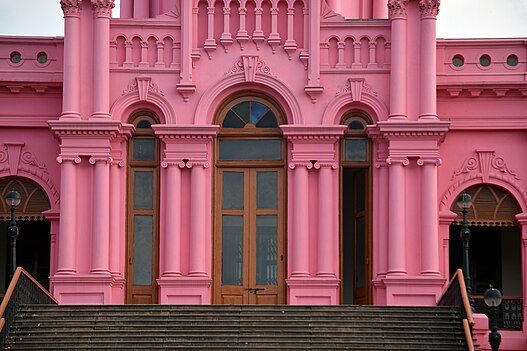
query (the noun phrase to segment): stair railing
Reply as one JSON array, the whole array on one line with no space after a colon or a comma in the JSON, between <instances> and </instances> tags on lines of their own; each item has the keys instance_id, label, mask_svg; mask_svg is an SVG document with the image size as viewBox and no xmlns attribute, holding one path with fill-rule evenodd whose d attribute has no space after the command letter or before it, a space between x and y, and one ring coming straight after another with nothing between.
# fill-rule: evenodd
<instances>
[{"instance_id":1,"label":"stair railing","mask_svg":"<svg viewBox=\"0 0 527 351\"><path fill-rule=\"evenodd\" d=\"M470 305L463 274L461 269L457 269L454 275L451 279L446 290L444 292L437 304L439 306L450 306L459 307L462 312L463 319L462 319L467 345L469 351L474 351L474 347L472 329L475 323L473 318L472 309Z\"/></svg>"},{"instance_id":2,"label":"stair railing","mask_svg":"<svg viewBox=\"0 0 527 351\"><path fill-rule=\"evenodd\" d=\"M26 271L21 267L18 266L0 305L0 345L4 345L9 330L18 310L19 306L23 304L58 304L57 300L40 284Z\"/></svg>"}]
</instances>

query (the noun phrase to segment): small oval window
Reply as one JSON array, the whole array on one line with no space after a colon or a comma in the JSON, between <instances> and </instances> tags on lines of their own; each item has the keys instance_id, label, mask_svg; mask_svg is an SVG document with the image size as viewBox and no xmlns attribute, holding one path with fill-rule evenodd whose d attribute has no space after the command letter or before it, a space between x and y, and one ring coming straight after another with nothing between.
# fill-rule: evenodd
<instances>
[{"instance_id":1,"label":"small oval window","mask_svg":"<svg viewBox=\"0 0 527 351\"><path fill-rule=\"evenodd\" d=\"M19 52L15 51L11 53L10 57L10 61L15 64L17 64L21 62L22 58L21 54Z\"/></svg>"},{"instance_id":2,"label":"small oval window","mask_svg":"<svg viewBox=\"0 0 527 351\"><path fill-rule=\"evenodd\" d=\"M517 66L518 64L518 57L516 55L512 54L507 57L507 65L513 67Z\"/></svg>"},{"instance_id":3,"label":"small oval window","mask_svg":"<svg viewBox=\"0 0 527 351\"><path fill-rule=\"evenodd\" d=\"M38 52L37 59L38 63L43 64L44 64L48 61L48 57L46 53L44 52L40 52L39 54Z\"/></svg>"},{"instance_id":4,"label":"small oval window","mask_svg":"<svg viewBox=\"0 0 527 351\"><path fill-rule=\"evenodd\" d=\"M461 55L455 55L452 60L452 64L456 67L462 67L464 64L464 57Z\"/></svg>"},{"instance_id":5,"label":"small oval window","mask_svg":"<svg viewBox=\"0 0 527 351\"><path fill-rule=\"evenodd\" d=\"M485 54L486 55L482 55L479 60L481 66L486 67L490 66L491 62L491 60L490 56Z\"/></svg>"}]
</instances>

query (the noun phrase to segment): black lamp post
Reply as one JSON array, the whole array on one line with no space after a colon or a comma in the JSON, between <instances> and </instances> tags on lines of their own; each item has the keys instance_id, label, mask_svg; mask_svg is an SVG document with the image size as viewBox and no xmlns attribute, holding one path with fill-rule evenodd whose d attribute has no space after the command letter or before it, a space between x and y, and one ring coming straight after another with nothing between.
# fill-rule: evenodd
<instances>
[{"instance_id":1,"label":"black lamp post","mask_svg":"<svg viewBox=\"0 0 527 351\"><path fill-rule=\"evenodd\" d=\"M16 242L18 234L18 229L16 224L15 215L15 208L19 205L21 201L21 197L20 193L15 190L10 190L6 195L6 202L10 209L11 216L9 225L8 230L8 234L10 241L11 254L10 275L10 281L13 277L17 266L16 259Z\"/></svg>"},{"instance_id":2,"label":"black lamp post","mask_svg":"<svg viewBox=\"0 0 527 351\"><path fill-rule=\"evenodd\" d=\"M469 299L469 303L473 312L475 312L475 304L474 300L472 296L472 289L470 273L469 249L469 245L471 233L468 227L467 218L467 209L472 206L472 201L471 197L468 193L464 192L457 198L457 204L462 210L463 217L462 228L460 234L462 240L463 246L463 270L465 282L467 293Z\"/></svg>"},{"instance_id":3,"label":"black lamp post","mask_svg":"<svg viewBox=\"0 0 527 351\"><path fill-rule=\"evenodd\" d=\"M486 290L484 294L484 300L489 309L489 327L490 331L489 336L489 342L493 351L498 351L501 340L501 336L498 330L497 310L500 305L502 301L502 296L499 290L494 288L490 285L489 289Z\"/></svg>"}]
</instances>

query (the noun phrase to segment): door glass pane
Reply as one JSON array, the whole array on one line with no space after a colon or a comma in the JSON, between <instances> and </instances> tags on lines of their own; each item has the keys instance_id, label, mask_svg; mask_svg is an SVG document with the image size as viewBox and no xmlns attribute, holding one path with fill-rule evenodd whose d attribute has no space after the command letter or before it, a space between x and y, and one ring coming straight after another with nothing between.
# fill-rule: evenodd
<instances>
[{"instance_id":1,"label":"door glass pane","mask_svg":"<svg viewBox=\"0 0 527 351\"><path fill-rule=\"evenodd\" d=\"M220 160L230 161L231 160L282 160L281 143L281 139L261 139L259 140L220 140Z\"/></svg>"},{"instance_id":2,"label":"door glass pane","mask_svg":"<svg viewBox=\"0 0 527 351\"><path fill-rule=\"evenodd\" d=\"M155 138L133 138L133 159L136 161L151 161L155 160Z\"/></svg>"},{"instance_id":3,"label":"door glass pane","mask_svg":"<svg viewBox=\"0 0 527 351\"><path fill-rule=\"evenodd\" d=\"M135 285L151 285L152 279L152 241L153 223L152 216L136 215L134 218L134 258L133 256L134 282Z\"/></svg>"},{"instance_id":4,"label":"door glass pane","mask_svg":"<svg viewBox=\"0 0 527 351\"><path fill-rule=\"evenodd\" d=\"M256 281L257 285L273 285L277 283L277 216L271 215L261 215L256 217L256 239L257 243L256 252Z\"/></svg>"},{"instance_id":5,"label":"door glass pane","mask_svg":"<svg viewBox=\"0 0 527 351\"><path fill-rule=\"evenodd\" d=\"M134 209L153 209L153 171L134 171Z\"/></svg>"},{"instance_id":6,"label":"door glass pane","mask_svg":"<svg viewBox=\"0 0 527 351\"><path fill-rule=\"evenodd\" d=\"M367 140L363 139L346 139L345 142L345 160L348 161L360 162L361 161L367 161Z\"/></svg>"},{"instance_id":7,"label":"door glass pane","mask_svg":"<svg viewBox=\"0 0 527 351\"><path fill-rule=\"evenodd\" d=\"M224 215L222 218L222 281L223 285L232 285L241 286L243 282L242 280L243 274L243 216Z\"/></svg>"},{"instance_id":8,"label":"door glass pane","mask_svg":"<svg viewBox=\"0 0 527 351\"><path fill-rule=\"evenodd\" d=\"M223 174L222 205L223 209L244 209L244 173L240 172L224 172Z\"/></svg>"},{"instance_id":9,"label":"door glass pane","mask_svg":"<svg viewBox=\"0 0 527 351\"><path fill-rule=\"evenodd\" d=\"M277 172L257 172L257 209L277 209Z\"/></svg>"},{"instance_id":10,"label":"door glass pane","mask_svg":"<svg viewBox=\"0 0 527 351\"><path fill-rule=\"evenodd\" d=\"M357 217L356 220L356 244L355 248L356 252L356 288L365 288L365 226L365 221L364 217Z\"/></svg>"}]
</instances>

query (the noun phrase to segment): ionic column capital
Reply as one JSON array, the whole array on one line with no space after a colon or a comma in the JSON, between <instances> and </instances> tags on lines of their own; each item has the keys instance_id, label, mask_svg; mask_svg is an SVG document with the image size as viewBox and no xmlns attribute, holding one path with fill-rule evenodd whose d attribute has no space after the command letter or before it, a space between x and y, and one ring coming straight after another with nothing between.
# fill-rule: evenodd
<instances>
[{"instance_id":1,"label":"ionic column capital","mask_svg":"<svg viewBox=\"0 0 527 351\"><path fill-rule=\"evenodd\" d=\"M440 0L420 0L419 5L421 16L422 19L429 18L435 19L439 12L440 2Z\"/></svg>"},{"instance_id":2,"label":"ionic column capital","mask_svg":"<svg viewBox=\"0 0 527 351\"><path fill-rule=\"evenodd\" d=\"M417 161L417 165L422 166L423 166L426 164L430 164L435 166L439 166L442 164L442 160L438 157L430 157L428 158L419 158Z\"/></svg>"},{"instance_id":3,"label":"ionic column capital","mask_svg":"<svg viewBox=\"0 0 527 351\"><path fill-rule=\"evenodd\" d=\"M391 166L392 165L398 165L407 166L411 163L410 162L407 158L396 158L390 157L386 159L386 163Z\"/></svg>"},{"instance_id":4,"label":"ionic column capital","mask_svg":"<svg viewBox=\"0 0 527 351\"><path fill-rule=\"evenodd\" d=\"M328 168L332 170L334 170L338 168L338 163L336 162L323 161L321 162L318 161L314 163L314 168L318 170L319 169L324 168Z\"/></svg>"},{"instance_id":5,"label":"ionic column capital","mask_svg":"<svg viewBox=\"0 0 527 351\"><path fill-rule=\"evenodd\" d=\"M166 160L161 162L161 167L163 168L174 167L174 166L178 167L182 169L186 167L186 162L185 162L182 160Z\"/></svg>"},{"instance_id":6,"label":"ionic column capital","mask_svg":"<svg viewBox=\"0 0 527 351\"><path fill-rule=\"evenodd\" d=\"M389 18L392 19L406 19L407 17L407 12L406 8L408 0L389 0L388 2Z\"/></svg>"},{"instance_id":7,"label":"ionic column capital","mask_svg":"<svg viewBox=\"0 0 527 351\"><path fill-rule=\"evenodd\" d=\"M302 162L294 161L289 163L288 167L293 170L293 169L300 168L304 167L308 169L312 169L314 167L313 163L309 162Z\"/></svg>"},{"instance_id":8,"label":"ionic column capital","mask_svg":"<svg viewBox=\"0 0 527 351\"><path fill-rule=\"evenodd\" d=\"M61 0L61 7L63 11L64 17L80 17L82 0Z\"/></svg>"},{"instance_id":9,"label":"ionic column capital","mask_svg":"<svg viewBox=\"0 0 527 351\"><path fill-rule=\"evenodd\" d=\"M80 164L82 160L81 159L79 156L58 156L56 159L56 161L60 164L61 164L65 162L72 162L75 164Z\"/></svg>"},{"instance_id":10,"label":"ionic column capital","mask_svg":"<svg viewBox=\"0 0 527 351\"><path fill-rule=\"evenodd\" d=\"M208 161L202 160L198 160L194 161L192 160L188 160L190 161L186 162L186 168L192 169L194 166L200 167L200 166L204 169L206 169L210 167L210 163Z\"/></svg>"},{"instance_id":11,"label":"ionic column capital","mask_svg":"<svg viewBox=\"0 0 527 351\"><path fill-rule=\"evenodd\" d=\"M97 163L98 162L105 163L109 165L113 162L113 159L111 157L107 156L94 156L89 159L89 163L93 165Z\"/></svg>"}]
</instances>

